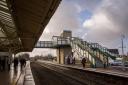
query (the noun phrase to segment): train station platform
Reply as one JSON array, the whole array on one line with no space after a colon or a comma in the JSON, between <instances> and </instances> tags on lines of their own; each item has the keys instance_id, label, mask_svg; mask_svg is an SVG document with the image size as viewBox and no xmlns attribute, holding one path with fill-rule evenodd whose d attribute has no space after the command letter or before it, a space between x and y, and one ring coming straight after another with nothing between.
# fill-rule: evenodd
<instances>
[{"instance_id":1,"label":"train station platform","mask_svg":"<svg viewBox=\"0 0 128 85\"><path fill-rule=\"evenodd\" d=\"M32 72L31 73L30 61L27 61L26 64L26 66L21 73L20 76L15 85L35 85L33 77Z\"/></svg>"},{"instance_id":2,"label":"train station platform","mask_svg":"<svg viewBox=\"0 0 128 85\"><path fill-rule=\"evenodd\" d=\"M11 81L10 83L9 72L3 71L5 72L0 72L0 85L10 85Z\"/></svg>"},{"instance_id":3,"label":"train station platform","mask_svg":"<svg viewBox=\"0 0 128 85\"><path fill-rule=\"evenodd\" d=\"M34 80L31 72L30 63L31 62L27 61L26 66L26 67L21 70L20 65L19 63L16 71L15 71L12 63L10 70L0 71L0 85L35 85L34 82Z\"/></svg>"},{"instance_id":4,"label":"train station platform","mask_svg":"<svg viewBox=\"0 0 128 85\"><path fill-rule=\"evenodd\" d=\"M16 71L14 71L13 63L10 68L10 70L6 69L2 71L0 71L0 85L15 85L18 80L19 77L21 72L20 67L20 66L19 64Z\"/></svg>"},{"instance_id":5,"label":"train station platform","mask_svg":"<svg viewBox=\"0 0 128 85\"><path fill-rule=\"evenodd\" d=\"M20 69L20 65L18 65L18 70L15 72L13 67L13 63L10 70L11 71L4 71L0 72L0 85L35 85L35 82L32 74L30 65L30 61L27 61L26 67L22 70ZM75 65L68 65L58 64L54 62L46 61L39 60L36 62L43 63L44 63L48 65L49 64L51 64L60 68L62 67L66 67L67 68L79 70L81 72L83 71L95 73L99 75L100 74L110 75L112 76L124 78L128 78L128 71L123 71L111 68L105 68L107 69L99 68L83 68L80 64L78 65L79 64Z\"/></svg>"}]
</instances>

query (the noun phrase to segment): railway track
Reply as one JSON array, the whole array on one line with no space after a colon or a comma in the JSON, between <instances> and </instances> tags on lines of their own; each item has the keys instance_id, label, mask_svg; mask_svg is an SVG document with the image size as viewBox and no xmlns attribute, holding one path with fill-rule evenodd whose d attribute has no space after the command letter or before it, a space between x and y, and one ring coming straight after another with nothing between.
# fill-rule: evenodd
<instances>
[{"instance_id":1,"label":"railway track","mask_svg":"<svg viewBox=\"0 0 128 85\"><path fill-rule=\"evenodd\" d=\"M51 72L53 74L55 74L55 79L57 79L57 81L62 80L63 84L57 84L59 83L53 84L44 84L47 85L128 85L128 78L125 78L125 75L123 78L123 73L121 76L121 73L118 77L117 74L117 73L111 75L109 71L107 75L107 72L106 74L103 72L99 73L101 72L89 71L91 70L85 70L74 68L69 67L61 65L51 63L45 62L36 62L31 64L35 64L38 67L39 65L39 68L36 69L42 68L48 69L47 70L47 71L51 71L46 74L47 76L47 74L51 76ZM66 84L64 84L65 82L66 79ZM44 70L42 69L42 73ZM38 84L41 85L43 84Z\"/></svg>"},{"instance_id":2,"label":"railway track","mask_svg":"<svg viewBox=\"0 0 128 85\"><path fill-rule=\"evenodd\" d=\"M44 85L42 84L47 85L87 85L85 81L77 78L78 77L73 77L75 76L71 74L70 76L69 73L66 72L67 71L69 72L70 69L62 67L59 68L59 67L48 64L42 63L31 63L32 72L33 74L36 85ZM53 78L54 76L54 80Z\"/></svg>"}]
</instances>

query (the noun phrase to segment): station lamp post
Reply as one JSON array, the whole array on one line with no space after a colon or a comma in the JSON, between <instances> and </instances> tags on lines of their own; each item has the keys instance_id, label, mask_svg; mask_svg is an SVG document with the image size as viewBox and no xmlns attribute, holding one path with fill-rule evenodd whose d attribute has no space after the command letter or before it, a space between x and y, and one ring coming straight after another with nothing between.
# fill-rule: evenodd
<instances>
[{"instance_id":1,"label":"station lamp post","mask_svg":"<svg viewBox=\"0 0 128 85\"><path fill-rule=\"evenodd\" d=\"M124 51L124 40L125 36L123 34L121 40L122 44L122 47L121 45L122 51L122 69L125 70L125 60L124 56L125 58Z\"/></svg>"}]
</instances>

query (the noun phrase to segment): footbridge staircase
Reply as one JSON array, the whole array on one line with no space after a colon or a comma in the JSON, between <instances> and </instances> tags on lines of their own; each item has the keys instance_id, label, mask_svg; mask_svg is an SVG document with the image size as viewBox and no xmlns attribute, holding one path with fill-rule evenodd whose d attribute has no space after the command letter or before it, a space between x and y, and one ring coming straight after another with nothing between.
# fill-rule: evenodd
<instances>
[{"instance_id":1,"label":"footbridge staircase","mask_svg":"<svg viewBox=\"0 0 128 85\"><path fill-rule=\"evenodd\" d=\"M37 45L36 43L35 48L51 48L55 49L62 48L62 49L67 47L71 47L72 48L72 52L77 52L75 53L79 54L79 57L87 57L85 58L89 61L87 62L90 62L91 67L103 67L108 66L108 60L110 59L114 60L118 55L114 54L110 52L109 52L107 48L103 47L97 43L90 43L79 38L75 37L65 37L67 38L58 36L53 36L51 41L41 41L37 42Z\"/></svg>"}]
</instances>

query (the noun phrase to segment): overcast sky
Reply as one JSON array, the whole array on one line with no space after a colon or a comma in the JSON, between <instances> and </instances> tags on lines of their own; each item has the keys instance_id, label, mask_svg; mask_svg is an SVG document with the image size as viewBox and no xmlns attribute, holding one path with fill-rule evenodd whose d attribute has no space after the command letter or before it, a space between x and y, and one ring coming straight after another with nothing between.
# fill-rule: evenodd
<instances>
[{"instance_id":1,"label":"overcast sky","mask_svg":"<svg viewBox=\"0 0 128 85\"><path fill-rule=\"evenodd\" d=\"M40 36L40 40L50 40L53 35L60 35L60 33L64 30L71 30L73 34L73 36L80 37L85 40L88 41L92 42L96 42L108 48L116 48L121 49L118 47L121 47L121 35L124 34L125 36L125 40L124 38L125 44L124 42L125 46L128 47L127 45L128 38L127 40L128 32L128 10L127 6L128 4L128 0L62 0L62 1L55 13L51 19L49 23L46 27L41 37ZM53 53L53 51L51 49L50 51L46 50L34 49L33 52L33 54L39 54L37 53L46 54L47 52L49 53ZM127 48L125 50L126 52L127 50Z\"/></svg>"}]
</instances>

